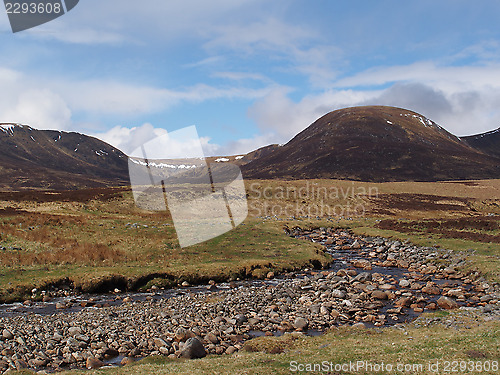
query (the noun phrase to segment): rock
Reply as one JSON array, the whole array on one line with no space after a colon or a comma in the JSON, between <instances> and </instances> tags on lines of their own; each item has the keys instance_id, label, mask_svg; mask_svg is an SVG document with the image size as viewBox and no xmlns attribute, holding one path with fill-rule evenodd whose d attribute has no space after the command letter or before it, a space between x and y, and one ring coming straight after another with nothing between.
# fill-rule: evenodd
<instances>
[{"instance_id":1,"label":"rock","mask_svg":"<svg viewBox=\"0 0 500 375\"><path fill-rule=\"evenodd\" d=\"M388 298L387 293L381 290L376 290L372 292L371 296L376 299L382 300L386 300Z\"/></svg>"},{"instance_id":2,"label":"rock","mask_svg":"<svg viewBox=\"0 0 500 375\"><path fill-rule=\"evenodd\" d=\"M176 330L175 334L175 338L179 341L183 341L187 340L190 336L187 330L181 327L180 327Z\"/></svg>"},{"instance_id":3,"label":"rock","mask_svg":"<svg viewBox=\"0 0 500 375\"><path fill-rule=\"evenodd\" d=\"M343 299L345 297L346 293L344 291L337 289L333 289L331 292L331 296L334 298L338 298Z\"/></svg>"},{"instance_id":4,"label":"rock","mask_svg":"<svg viewBox=\"0 0 500 375\"><path fill-rule=\"evenodd\" d=\"M372 265L371 264L368 260L362 259L355 259L357 260L352 260L351 263L354 267L359 268L361 268L365 270L370 270L372 269Z\"/></svg>"},{"instance_id":5,"label":"rock","mask_svg":"<svg viewBox=\"0 0 500 375\"><path fill-rule=\"evenodd\" d=\"M9 366L8 362L4 361L5 360L0 360L0 371L6 371L9 367Z\"/></svg>"},{"instance_id":6,"label":"rock","mask_svg":"<svg viewBox=\"0 0 500 375\"><path fill-rule=\"evenodd\" d=\"M190 285L191 284L187 281L183 281L185 282L182 282L181 286L185 287L189 287Z\"/></svg>"},{"instance_id":7,"label":"rock","mask_svg":"<svg viewBox=\"0 0 500 375\"><path fill-rule=\"evenodd\" d=\"M297 317L294 322L293 326L297 329L301 330L305 330L308 327L309 323L307 319L301 317Z\"/></svg>"},{"instance_id":8,"label":"rock","mask_svg":"<svg viewBox=\"0 0 500 375\"><path fill-rule=\"evenodd\" d=\"M77 334L73 337L77 340L83 342L89 343L90 341L90 337L86 335Z\"/></svg>"},{"instance_id":9,"label":"rock","mask_svg":"<svg viewBox=\"0 0 500 375\"><path fill-rule=\"evenodd\" d=\"M109 359L117 357L119 354L119 353L116 349L110 348L106 348L103 353L105 359Z\"/></svg>"},{"instance_id":10,"label":"rock","mask_svg":"<svg viewBox=\"0 0 500 375\"><path fill-rule=\"evenodd\" d=\"M460 289L452 289L447 292L447 296L458 298L463 298L464 296L463 291Z\"/></svg>"},{"instance_id":11,"label":"rock","mask_svg":"<svg viewBox=\"0 0 500 375\"><path fill-rule=\"evenodd\" d=\"M124 303L128 303L132 302L132 298L129 296L126 297L122 299L124 300L122 300Z\"/></svg>"},{"instance_id":12,"label":"rock","mask_svg":"<svg viewBox=\"0 0 500 375\"><path fill-rule=\"evenodd\" d=\"M450 298L449 297L441 296L437 301L438 306L444 309L453 309L458 308L458 306L457 302Z\"/></svg>"},{"instance_id":13,"label":"rock","mask_svg":"<svg viewBox=\"0 0 500 375\"><path fill-rule=\"evenodd\" d=\"M388 283L381 285L378 287L383 290L394 290L395 288L395 286L391 284L386 284Z\"/></svg>"},{"instance_id":14,"label":"rock","mask_svg":"<svg viewBox=\"0 0 500 375\"><path fill-rule=\"evenodd\" d=\"M56 309L65 309L66 307L66 305L60 302L57 302L55 306Z\"/></svg>"},{"instance_id":15,"label":"rock","mask_svg":"<svg viewBox=\"0 0 500 375\"><path fill-rule=\"evenodd\" d=\"M400 241L395 241L390 247L391 250L395 250L399 248L402 245Z\"/></svg>"},{"instance_id":16,"label":"rock","mask_svg":"<svg viewBox=\"0 0 500 375\"><path fill-rule=\"evenodd\" d=\"M202 358L206 356L207 354L205 349L202 343L196 338L189 338L184 345L180 354L180 357L189 359Z\"/></svg>"},{"instance_id":17,"label":"rock","mask_svg":"<svg viewBox=\"0 0 500 375\"><path fill-rule=\"evenodd\" d=\"M14 353L15 352L11 349L3 349L1 352L2 355L5 356L12 356Z\"/></svg>"},{"instance_id":18,"label":"rock","mask_svg":"<svg viewBox=\"0 0 500 375\"><path fill-rule=\"evenodd\" d=\"M19 371L25 369L29 368L28 367L27 363L24 360L20 359L16 359L14 362L15 368Z\"/></svg>"},{"instance_id":19,"label":"rock","mask_svg":"<svg viewBox=\"0 0 500 375\"><path fill-rule=\"evenodd\" d=\"M218 338L214 333L210 332L205 336L205 340L213 344L217 344L219 343L219 339Z\"/></svg>"},{"instance_id":20,"label":"rock","mask_svg":"<svg viewBox=\"0 0 500 375\"><path fill-rule=\"evenodd\" d=\"M125 366L133 364L136 361L133 358L129 357L125 357L120 361L120 365L123 366Z\"/></svg>"},{"instance_id":21,"label":"rock","mask_svg":"<svg viewBox=\"0 0 500 375\"><path fill-rule=\"evenodd\" d=\"M78 335L82 333L80 328L78 327L70 327L68 330L69 335L74 336Z\"/></svg>"},{"instance_id":22,"label":"rock","mask_svg":"<svg viewBox=\"0 0 500 375\"><path fill-rule=\"evenodd\" d=\"M340 314L340 312L338 310L334 309L332 309L330 313L330 316L334 318L337 318Z\"/></svg>"},{"instance_id":23,"label":"rock","mask_svg":"<svg viewBox=\"0 0 500 375\"><path fill-rule=\"evenodd\" d=\"M310 306L309 309L312 314L318 314L320 311L320 305L316 304L314 304Z\"/></svg>"},{"instance_id":24,"label":"rock","mask_svg":"<svg viewBox=\"0 0 500 375\"><path fill-rule=\"evenodd\" d=\"M412 302L412 298L410 297L402 297L396 301L394 305L398 307L405 307L410 306Z\"/></svg>"},{"instance_id":25,"label":"rock","mask_svg":"<svg viewBox=\"0 0 500 375\"><path fill-rule=\"evenodd\" d=\"M2 333L2 336L4 339L11 340L15 337L14 336L8 329L4 329Z\"/></svg>"},{"instance_id":26,"label":"rock","mask_svg":"<svg viewBox=\"0 0 500 375\"><path fill-rule=\"evenodd\" d=\"M159 348L164 347L170 347L170 346L167 342L160 338L154 338L153 341L155 345Z\"/></svg>"},{"instance_id":27,"label":"rock","mask_svg":"<svg viewBox=\"0 0 500 375\"><path fill-rule=\"evenodd\" d=\"M480 302L488 302L493 299L493 296L491 295L487 295L489 294L485 295L481 297L480 298Z\"/></svg>"},{"instance_id":28,"label":"rock","mask_svg":"<svg viewBox=\"0 0 500 375\"><path fill-rule=\"evenodd\" d=\"M351 248L357 249L360 249L361 247L361 245L358 240L356 240L352 243Z\"/></svg>"},{"instance_id":29,"label":"rock","mask_svg":"<svg viewBox=\"0 0 500 375\"><path fill-rule=\"evenodd\" d=\"M271 279L275 277L275 276L274 272L268 272L266 276L267 279Z\"/></svg>"},{"instance_id":30,"label":"rock","mask_svg":"<svg viewBox=\"0 0 500 375\"><path fill-rule=\"evenodd\" d=\"M437 304L433 302L430 303L424 307L427 309L432 310L436 310L437 308Z\"/></svg>"},{"instance_id":31,"label":"rock","mask_svg":"<svg viewBox=\"0 0 500 375\"><path fill-rule=\"evenodd\" d=\"M430 285L426 285L426 286L422 288L422 292L427 294L431 294L436 295L440 294L440 291L438 287Z\"/></svg>"},{"instance_id":32,"label":"rock","mask_svg":"<svg viewBox=\"0 0 500 375\"><path fill-rule=\"evenodd\" d=\"M248 323L250 326L254 326L260 322L261 320L259 318L253 317L249 319L248 318Z\"/></svg>"},{"instance_id":33,"label":"rock","mask_svg":"<svg viewBox=\"0 0 500 375\"><path fill-rule=\"evenodd\" d=\"M410 285L410 289L415 290L420 290L425 286L421 283L415 282Z\"/></svg>"},{"instance_id":34,"label":"rock","mask_svg":"<svg viewBox=\"0 0 500 375\"><path fill-rule=\"evenodd\" d=\"M39 358L35 358L37 359L30 359L28 362L29 367L42 367L47 366L47 360Z\"/></svg>"},{"instance_id":35,"label":"rock","mask_svg":"<svg viewBox=\"0 0 500 375\"><path fill-rule=\"evenodd\" d=\"M100 360L94 357L91 356L87 358L86 363L86 368L89 369L96 369L101 367L104 366L104 363Z\"/></svg>"},{"instance_id":36,"label":"rock","mask_svg":"<svg viewBox=\"0 0 500 375\"><path fill-rule=\"evenodd\" d=\"M240 325L246 322L247 321L247 317L243 314L238 314L235 318L237 326L238 325Z\"/></svg>"},{"instance_id":37,"label":"rock","mask_svg":"<svg viewBox=\"0 0 500 375\"><path fill-rule=\"evenodd\" d=\"M397 266L400 268L408 268L409 266L409 262L404 260L397 260Z\"/></svg>"},{"instance_id":38,"label":"rock","mask_svg":"<svg viewBox=\"0 0 500 375\"><path fill-rule=\"evenodd\" d=\"M360 273L354 277L352 281L358 281L363 283L364 282L370 281L372 280L372 276L370 273L366 272L362 272Z\"/></svg>"},{"instance_id":39,"label":"rock","mask_svg":"<svg viewBox=\"0 0 500 375\"><path fill-rule=\"evenodd\" d=\"M226 354L229 354L230 355L239 350L237 349L233 346L231 346L226 349Z\"/></svg>"},{"instance_id":40,"label":"rock","mask_svg":"<svg viewBox=\"0 0 500 375\"><path fill-rule=\"evenodd\" d=\"M399 282L399 286L403 288L406 288L410 286L411 284L408 280L404 279L401 279Z\"/></svg>"},{"instance_id":41,"label":"rock","mask_svg":"<svg viewBox=\"0 0 500 375\"><path fill-rule=\"evenodd\" d=\"M280 324L281 330L286 331L293 331L295 329L294 325L289 322L285 320L283 320Z\"/></svg>"},{"instance_id":42,"label":"rock","mask_svg":"<svg viewBox=\"0 0 500 375\"><path fill-rule=\"evenodd\" d=\"M167 357L170 353L170 349L166 347L163 347L163 346L158 349L159 351L162 355L167 355Z\"/></svg>"}]
</instances>

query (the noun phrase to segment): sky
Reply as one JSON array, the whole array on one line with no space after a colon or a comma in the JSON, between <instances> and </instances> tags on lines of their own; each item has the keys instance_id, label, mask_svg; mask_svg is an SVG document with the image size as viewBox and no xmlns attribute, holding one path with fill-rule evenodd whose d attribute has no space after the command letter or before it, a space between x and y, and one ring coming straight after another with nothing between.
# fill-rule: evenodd
<instances>
[{"instance_id":1,"label":"sky","mask_svg":"<svg viewBox=\"0 0 500 375\"><path fill-rule=\"evenodd\" d=\"M419 112L458 136L485 132L500 127L500 1L432 0L405 1L341 0L81 0L75 8L63 16L45 24L22 32L12 33L4 7L0 11L0 122L25 123L35 128L74 131L95 136L129 153L143 143L165 133L195 125L207 155L238 155L272 143L285 143L321 116L335 109L361 105L391 105Z\"/></svg>"}]
</instances>

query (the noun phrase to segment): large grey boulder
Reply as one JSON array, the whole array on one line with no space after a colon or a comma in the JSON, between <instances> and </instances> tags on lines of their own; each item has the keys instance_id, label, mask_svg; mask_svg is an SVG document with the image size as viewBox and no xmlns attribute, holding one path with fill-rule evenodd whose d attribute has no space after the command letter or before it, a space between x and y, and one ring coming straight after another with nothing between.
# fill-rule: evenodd
<instances>
[{"instance_id":1,"label":"large grey boulder","mask_svg":"<svg viewBox=\"0 0 500 375\"><path fill-rule=\"evenodd\" d=\"M183 347L181 352L180 357L184 358L193 359L206 357L207 353L202 343L196 338L189 338L185 343Z\"/></svg>"}]
</instances>

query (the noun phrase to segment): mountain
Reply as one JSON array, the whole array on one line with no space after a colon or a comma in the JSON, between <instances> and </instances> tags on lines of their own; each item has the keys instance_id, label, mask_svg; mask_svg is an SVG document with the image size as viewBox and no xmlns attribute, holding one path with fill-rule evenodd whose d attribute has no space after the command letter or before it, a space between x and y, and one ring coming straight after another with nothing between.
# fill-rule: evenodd
<instances>
[{"instance_id":1,"label":"mountain","mask_svg":"<svg viewBox=\"0 0 500 375\"><path fill-rule=\"evenodd\" d=\"M382 106L366 106L341 109L329 113L320 118L283 146L275 147L268 153L241 166L246 179L295 179L326 178L349 179L368 181L404 181L408 180L423 181L500 178L500 158L485 153L472 147L466 142L455 136L424 116L406 109Z\"/></svg>"},{"instance_id":2,"label":"mountain","mask_svg":"<svg viewBox=\"0 0 500 375\"><path fill-rule=\"evenodd\" d=\"M117 149L98 139L78 133L47 130L37 130L26 125L14 124L0 124L0 190L40 189L59 190L89 187L114 186L128 184L128 169L127 156Z\"/></svg>"},{"instance_id":3,"label":"mountain","mask_svg":"<svg viewBox=\"0 0 500 375\"><path fill-rule=\"evenodd\" d=\"M487 154L494 155L492 156L500 157L500 127L498 129L484 133L476 135L461 137L461 139L471 146Z\"/></svg>"}]
</instances>

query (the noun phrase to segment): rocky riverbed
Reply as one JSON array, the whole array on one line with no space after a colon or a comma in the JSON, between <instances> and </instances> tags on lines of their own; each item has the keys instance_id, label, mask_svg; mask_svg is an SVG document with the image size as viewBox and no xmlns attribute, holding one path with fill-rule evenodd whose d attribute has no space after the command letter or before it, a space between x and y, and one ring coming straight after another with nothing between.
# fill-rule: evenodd
<instances>
[{"instance_id":1,"label":"rocky riverbed","mask_svg":"<svg viewBox=\"0 0 500 375\"><path fill-rule=\"evenodd\" d=\"M145 295L131 295L113 296L114 303L96 303L92 300L77 302L69 298L50 313L37 314L27 306L24 313L6 314L0 318L0 371L24 368L50 372L70 368L98 368L111 362L124 364L151 355L192 358L202 357L208 354L231 354L241 349L245 341L260 335L276 335L294 331L313 334L338 325L388 326L415 319L421 312L439 309L465 309L477 311L489 319L500 319L500 288L498 284L488 283L476 272L465 274L458 270L467 260L467 255L431 247L418 247L410 243L381 238L357 237L348 231L323 228L309 231L296 228L287 231L289 235L324 244L335 260L331 267L325 270L310 270L284 275L268 275L268 281L259 283L242 281L218 286L214 284L191 289L186 287L168 295L155 288ZM78 310L71 310L70 305L79 305Z\"/></svg>"}]
</instances>

